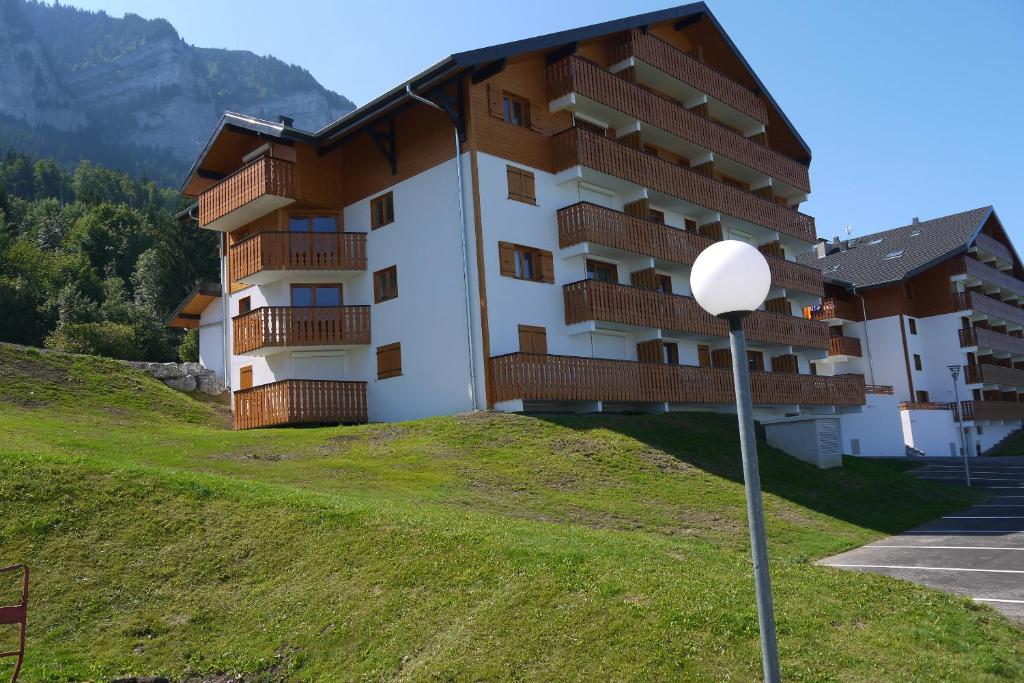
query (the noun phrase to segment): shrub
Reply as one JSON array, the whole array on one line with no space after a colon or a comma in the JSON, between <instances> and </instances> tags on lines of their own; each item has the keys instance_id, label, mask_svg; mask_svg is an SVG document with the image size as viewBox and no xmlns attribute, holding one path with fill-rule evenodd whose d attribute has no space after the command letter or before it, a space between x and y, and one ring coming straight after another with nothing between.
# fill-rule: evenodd
<instances>
[{"instance_id":1,"label":"shrub","mask_svg":"<svg viewBox=\"0 0 1024 683\"><path fill-rule=\"evenodd\" d=\"M69 323L62 325L47 337L45 343L47 347L67 352L104 356L127 360L143 360L145 355L132 325L105 321L101 322Z\"/></svg>"},{"instance_id":2,"label":"shrub","mask_svg":"<svg viewBox=\"0 0 1024 683\"><path fill-rule=\"evenodd\" d=\"M188 329L185 334L178 348L178 357L181 362L199 362L199 332L198 328Z\"/></svg>"}]
</instances>

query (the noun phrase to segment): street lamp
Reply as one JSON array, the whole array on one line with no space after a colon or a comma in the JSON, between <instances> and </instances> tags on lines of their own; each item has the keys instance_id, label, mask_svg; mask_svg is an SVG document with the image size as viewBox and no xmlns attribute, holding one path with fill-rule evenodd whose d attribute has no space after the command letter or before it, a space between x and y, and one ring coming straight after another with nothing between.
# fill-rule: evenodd
<instances>
[{"instance_id":1,"label":"street lamp","mask_svg":"<svg viewBox=\"0 0 1024 683\"><path fill-rule=\"evenodd\" d=\"M955 401L955 405L953 413L954 420L959 431L965 470L966 486L971 487L967 448L963 425L964 418L962 406L959 400L957 380L961 369L960 365L947 365L952 377Z\"/></svg>"},{"instance_id":2,"label":"street lamp","mask_svg":"<svg viewBox=\"0 0 1024 683\"><path fill-rule=\"evenodd\" d=\"M732 360L751 548L755 579L764 679L770 683L778 683L780 677L759 471L745 336L742 327L742 319L763 304L770 290L771 274L767 261L757 249L742 241L726 240L713 243L696 258L691 273L691 289L699 305L708 312L729 322Z\"/></svg>"}]
</instances>

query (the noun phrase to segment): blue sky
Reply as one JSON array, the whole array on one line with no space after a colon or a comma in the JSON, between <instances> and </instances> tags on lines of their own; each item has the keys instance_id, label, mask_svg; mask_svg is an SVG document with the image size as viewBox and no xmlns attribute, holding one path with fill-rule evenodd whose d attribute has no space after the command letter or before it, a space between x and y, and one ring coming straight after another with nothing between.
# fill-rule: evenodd
<instances>
[{"instance_id":1,"label":"blue sky","mask_svg":"<svg viewBox=\"0 0 1024 683\"><path fill-rule=\"evenodd\" d=\"M1020 250L1024 252L1024 126L1024 3L1019 0L952 1L944 0L849 0L708 0L709 6L812 148L812 199L802 208L817 217L818 236L831 237L849 224L858 235L971 208L993 204ZM186 41L201 46L246 49L304 66L326 86L362 104L450 53L668 7L666 1L561 0L557 2L526 0L503 4L446 0L430 2L354 2L255 0L64 0L69 4L118 16L126 11L169 19Z\"/></svg>"}]
</instances>

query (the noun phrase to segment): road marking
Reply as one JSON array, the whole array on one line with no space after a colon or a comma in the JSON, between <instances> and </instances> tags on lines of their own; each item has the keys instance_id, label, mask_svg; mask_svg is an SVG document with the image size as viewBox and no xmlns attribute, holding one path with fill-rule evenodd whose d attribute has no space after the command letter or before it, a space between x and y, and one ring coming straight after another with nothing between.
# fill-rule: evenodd
<instances>
[{"instance_id":1,"label":"road marking","mask_svg":"<svg viewBox=\"0 0 1024 683\"><path fill-rule=\"evenodd\" d=\"M918 566L894 565L851 564L829 564L828 566L844 568L878 568L908 570L947 571L959 571L970 572L993 573L1024 574L1024 570L989 569L971 568L926 567Z\"/></svg>"},{"instance_id":2,"label":"road marking","mask_svg":"<svg viewBox=\"0 0 1024 683\"><path fill-rule=\"evenodd\" d=\"M967 515L963 516L945 516L941 518L943 519L1016 519L1024 519L1024 516L976 516Z\"/></svg>"},{"instance_id":3,"label":"road marking","mask_svg":"<svg viewBox=\"0 0 1024 683\"><path fill-rule=\"evenodd\" d=\"M888 545L875 544L864 546L864 548L892 548L915 549L940 549L963 550L987 550L1010 551L1024 551L1024 547L997 547L975 546L955 546L895 545Z\"/></svg>"},{"instance_id":4,"label":"road marking","mask_svg":"<svg viewBox=\"0 0 1024 683\"><path fill-rule=\"evenodd\" d=\"M973 601L984 602L1005 603L1020 604L1024 604L1024 600L1010 599L983 598L982 598L973 597Z\"/></svg>"},{"instance_id":5,"label":"road marking","mask_svg":"<svg viewBox=\"0 0 1024 683\"><path fill-rule=\"evenodd\" d=\"M941 481L949 480L952 481L957 481L965 477L961 476L953 475L949 476L944 475L936 476L929 476L917 475L917 478L930 480ZM996 478L976 477L973 472L971 478L972 482L977 481L1001 481L1020 482L1020 479L1016 478Z\"/></svg>"},{"instance_id":6,"label":"road marking","mask_svg":"<svg viewBox=\"0 0 1024 683\"><path fill-rule=\"evenodd\" d=\"M1024 531L999 531L981 530L949 529L939 529L941 530L919 531L905 531L900 535L908 535L912 534L919 535L970 535L974 534L983 535L987 534L1010 535L1024 534Z\"/></svg>"}]
</instances>

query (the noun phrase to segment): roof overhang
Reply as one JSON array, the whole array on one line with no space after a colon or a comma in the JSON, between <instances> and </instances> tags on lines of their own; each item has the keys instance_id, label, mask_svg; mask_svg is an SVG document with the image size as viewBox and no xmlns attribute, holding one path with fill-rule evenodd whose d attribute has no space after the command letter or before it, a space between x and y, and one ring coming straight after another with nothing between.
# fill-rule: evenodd
<instances>
[{"instance_id":1,"label":"roof overhang","mask_svg":"<svg viewBox=\"0 0 1024 683\"><path fill-rule=\"evenodd\" d=\"M212 302L221 296L221 291L219 285L209 282L200 282L191 291L168 318L166 322L167 326L173 328L193 329L199 327L201 315Z\"/></svg>"}]
</instances>

